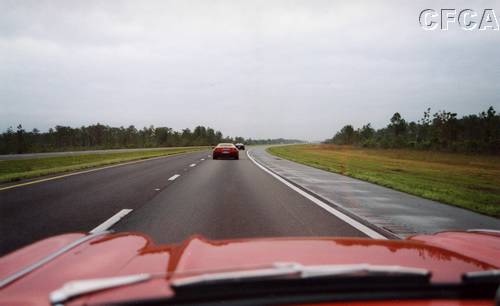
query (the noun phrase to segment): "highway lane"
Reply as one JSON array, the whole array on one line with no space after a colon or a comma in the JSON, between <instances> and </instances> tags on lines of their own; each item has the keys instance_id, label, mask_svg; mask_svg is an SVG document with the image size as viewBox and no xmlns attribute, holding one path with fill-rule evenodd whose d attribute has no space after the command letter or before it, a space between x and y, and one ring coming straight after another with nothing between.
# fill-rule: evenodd
<instances>
[{"instance_id":1,"label":"highway lane","mask_svg":"<svg viewBox=\"0 0 500 306\"><path fill-rule=\"evenodd\" d=\"M145 204L174 182L167 180L173 175L184 172L190 164L208 156L208 151L204 151L173 156L140 162L72 176L25 186L0 191L0 255L43 238L62 233L80 231L88 231L104 221L123 208L136 209Z\"/></svg>"},{"instance_id":2,"label":"highway lane","mask_svg":"<svg viewBox=\"0 0 500 306\"><path fill-rule=\"evenodd\" d=\"M289 188L256 166L242 150L239 160L209 160L196 166L190 174L180 177L171 188L166 189L145 205L128 216L113 228L118 231L138 231L146 233L159 243L174 243L179 242L194 234L200 234L211 239L222 239L255 237L312 236L357 236L364 237L367 236L317 206L309 200Z\"/></svg>"},{"instance_id":3,"label":"highway lane","mask_svg":"<svg viewBox=\"0 0 500 306\"><path fill-rule=\"evenodd\" d=\"M111 229L119 231L141 231L149 235L158 243L179 242L193 235L202 235L212 239L289 236L367 236L360 231L329 213L298 193L292 190L258 167L242 152L240 160L212 160L206 151L157 159L73 176L31 185L0 191L0 254L4 254L25 245L46 237L67 232L83 231L87 232L124 209L133 210Z\"/></svg>"}]
</instances>

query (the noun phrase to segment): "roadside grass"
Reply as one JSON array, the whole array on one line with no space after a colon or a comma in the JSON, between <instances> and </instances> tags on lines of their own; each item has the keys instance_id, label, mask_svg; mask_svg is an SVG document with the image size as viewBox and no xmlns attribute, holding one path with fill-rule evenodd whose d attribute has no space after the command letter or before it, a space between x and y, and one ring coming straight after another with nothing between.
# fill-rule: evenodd
<instances>
[{"instance_id":1,"label":"roadside grass","mask_svg":"<svg viewBox=\"0 0 500 306\"><path fill-rule=\"evenodd\" d=\"M22 179L27 179L54 174L85 169L131 161L178 154L202 150L208 147L183 147L181 148L160 148L156 150L110 153L100 153L76 155L14 160L4 160L0 161L0 183L18 181Z\"/></svg>"},{"instance_id":2,"label":"roadside grass","mask_svg":"<svg viewBox=\"0 0 500 306\"><path fill-rule=\"evenodd\" d=\"M500 156L473 155L402 149L387 150L358 148L347 146L325 145L291 145L268 148L268 152L283 158L328 171L338 173L384 186L415 195L460 207L491 216L500 217Z\"/></svg>"}]
</instances>

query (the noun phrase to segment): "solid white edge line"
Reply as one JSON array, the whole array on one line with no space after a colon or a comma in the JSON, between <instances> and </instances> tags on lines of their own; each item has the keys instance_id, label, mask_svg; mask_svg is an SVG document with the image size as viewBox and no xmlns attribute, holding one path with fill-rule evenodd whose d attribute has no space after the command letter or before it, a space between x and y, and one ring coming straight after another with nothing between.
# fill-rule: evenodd
<instances>
[{"instance_id":1,"label":"solid white edge line","mask_svg":"<svg viewBox=\"0 0 500 306\"><path fill-rule=\"evenodd\" d=\"M104 222L90 231L89 233L92 234L102 232L108 229L119 221L125 216L134 210L130 209L123 209Z\"/></svg>"},{"instance_id":2,"label":"solid white edge line","mask_svg":"<svg viewBox=\"0 0 500 306\"><path fill-rule=\"evenodd\" d=\"M295 191L319 206L328 212L332 214L343 221L347 223L361 232L374 239L388 239L388 238L375 231L341 212L332 207L326 203L314 197L308 193L295 186L276 174L271 171L259 163L253 158L249 155L250 151L247 151L247 156L253 163L266 172L284 184L291 189Z\"/></svg>"},{"instance_id":3,"label":"solid white edge line","mask_svg":"<svg viewBox=\"0 0 500 306\"><path fill-rule=\"evenodd\" d=\"M181 176L178 174L176 174L174 175L167 180L172 181L173 181L179 177Z\"/></svg>"}]
</instances>

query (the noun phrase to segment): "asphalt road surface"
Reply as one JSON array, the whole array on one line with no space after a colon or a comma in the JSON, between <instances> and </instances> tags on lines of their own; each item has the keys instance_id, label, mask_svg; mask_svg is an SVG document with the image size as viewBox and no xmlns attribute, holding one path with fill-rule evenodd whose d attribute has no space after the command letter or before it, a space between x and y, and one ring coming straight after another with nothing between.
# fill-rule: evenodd
<instances>
[{"instance_id":1,"label":"asphalt road surface","mask_svg":"<svg viewBox=\"0 0 500 306\"><path fill-rule=\"evenodd\" d=\"M126 209L133 210L111 228L117 231L139 231L148 234L158 243L173 243L180 242L192 235L202 235L211 239L289 236L348 236L367 237L366 232L324 208L263 170L248 158L244 151L240 152L240 160L212 160L208 150L135 163L4 190L0 190L0 256L18 248L44 238L68 232L88 232Z\"/></svg>"}]
</instances>

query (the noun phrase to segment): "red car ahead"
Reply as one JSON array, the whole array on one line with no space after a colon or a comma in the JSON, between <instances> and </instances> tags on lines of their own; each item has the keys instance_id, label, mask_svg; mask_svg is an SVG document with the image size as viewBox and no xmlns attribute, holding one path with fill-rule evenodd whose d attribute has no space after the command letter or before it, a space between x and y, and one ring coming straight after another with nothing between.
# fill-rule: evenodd
<instances>
[{"instance_id":1,"label":"red car ahead","mask_svg":"<svg viewBox=\"0 0 500 306\"><path fill-rule=\"evenodd\" d=\"M471 232L444 232L431 235L414 236L404 240L383 240L339 238L289 238L212 241L197 236L177 245L155 245L148 236L135 233L68 234L54 237L38 242L0 258L0 305L220 305L369 305L428 306L445 305L449 306L498 305L500 297L497 292L500 282L500 232L479 230Z\"/></svg>"},{"instance_id":2,"label":"red car ahead","mask_svg":"<svg viewBox=\"0 0 500 306\"><path fill-rule=\"evenodd\" d=\"M239 151L237 147L234 144L230 143L219 143L213 150L213 159L215 160L221 158L232 158L238 160L239 158Z\"/></svg>"}]
</instances>

